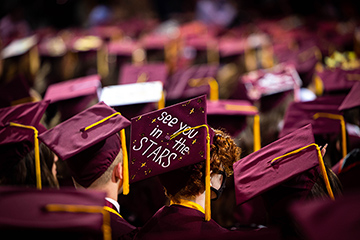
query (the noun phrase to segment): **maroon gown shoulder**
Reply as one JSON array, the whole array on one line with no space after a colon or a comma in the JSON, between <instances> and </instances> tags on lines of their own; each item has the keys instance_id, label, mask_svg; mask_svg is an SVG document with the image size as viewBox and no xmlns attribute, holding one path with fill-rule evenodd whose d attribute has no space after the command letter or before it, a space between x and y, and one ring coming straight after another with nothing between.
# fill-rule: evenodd
<instances>
[{"instance_id":1,"label":"maroon gown shoulder","mask_svg":"<svg viewBox=\"0 0 360 240\"><path fill-rule=\"evenodd\" d=\"M139 231L136 235L134 239L161 239L165 237L172 237L179 236L181 239L181 236L188 237L211 233L218 234L229 232L230 231L222 227L213 220L205 221L205 217L203 213L197 210L188 207L177 205L173 205L169 206L165 206L158 210L154 215Z\"/></svg>"}]
</instances>

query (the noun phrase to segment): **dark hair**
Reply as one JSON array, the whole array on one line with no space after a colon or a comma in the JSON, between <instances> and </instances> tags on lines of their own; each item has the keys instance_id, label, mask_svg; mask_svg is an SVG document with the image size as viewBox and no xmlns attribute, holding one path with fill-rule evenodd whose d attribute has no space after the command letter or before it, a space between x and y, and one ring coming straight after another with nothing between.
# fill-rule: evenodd
<instances>
[{"instance_id":1,"label":"dark hair","mask_svg":"<svg viewBox=\"0 0 360 240\"><path fill-rule=\"evenodd\" d=\"M0 178L0 185L12 185L32 187L36 187L35 161L34 149L28 153L15 165L3 174ZM58 183L56 179L53 175L51 171L52 166L54 163L54 155L50 149L45 145L41 142L39 149L40 154L40 158L41 178L43 187L58 187Z\"/></svg>"},{"instance_id":2,"label":"dark hair","mask_svg":"<svg viewBox=\"0 0 360 240\"><path fill-rule=\"evenodd\" d=\"M175 202L178 202L181 197L194 197L205 189L205 162L199 163L176 170L164 175L160 176L160 180L164 186L166 194L169 198ZM220 130L214 130L214 134L213 141L210 152L211 158L210 162L211 166L211 170L215 172L223 167L228 177L233 174L233 163L240 159L240 149L228 134ZM176 180L173 176L176 175Z\"/></svg>"},{"instance_id":3,"label":"dark hair","mask_svg":"<svg viewBox=\"0 0 360 240\"><path fill-rule=\"evenodd\" d=\"M317 181L316 181L311 189L310 193L307 198L310 199L325 198L329 198L329 194L328 194L324 178L321 172L320 171ZM342 195L342 191L343 191L342 185L336 174L325 164L325 166L330 185L333 192L334 196L337 196Z\"/></svg>"}]
</instances>

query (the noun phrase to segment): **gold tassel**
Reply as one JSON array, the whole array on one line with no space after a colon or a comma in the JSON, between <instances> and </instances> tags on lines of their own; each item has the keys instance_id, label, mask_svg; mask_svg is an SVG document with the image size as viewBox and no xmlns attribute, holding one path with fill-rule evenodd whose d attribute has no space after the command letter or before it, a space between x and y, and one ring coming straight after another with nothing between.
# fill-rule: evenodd
<instances>
[{"instance_id":1,"label":"gold tassel","mask_svg":"<svg viewBox=\"0 0 360 240\"><path fill-rule=\"evenodd\" d=\"M42 188L41 177L40 158L39 148L38 135L38 131L35 127L27 125L17 124L19 123L10 122L10 126L20 127L23 128L30 129L34 131L34 143L35 161L35 167L36 181L36 185L37 189L41 190Z\"/></svg>"},{"instance_id":2,"label":"gold tassel","mask_svg":"<svg viewBox=\"0 0 360 240\"><path fill-rule=\"evenodd\" d=\"M290 152L275 158L270 162L272 163L280 159L290 155L295 154L309 147L314 146L316 147L317 153L320 169L324 178L325 184L329 195L332 200L334 200L335 199L333 194L329 180L327 175L326 170L321 153L320 149L316 143L313 143L308 145L294 150Z\"/></svg>"},{"instance_id":3,"label":"gold tassel","mask_svg":"<svg viewBox=\"0 0 360 240\"><path fill-rule=\"evenodd\" d=\"M260 118L258 114L257 114L255 115L254 115L253 132L254 143L254 147L253 151L255 152L259 150L261 147L261 143L260 126Z\"/></svg>"},{"instance_id":4,"label":"gold tassel","mask_svg":"<svg viewBox=\"0 0 360 240\"><path fill-rule=\"evenodd\" d=\"M211 219L211 199L210 180L210 134L208 125L204 124L202 125L201 125L185 129L185 130L180 131L175 134L171 135L170 140L171 140L177 136L182 133L190 130L199 128L204 127L207 129L206 146L206 157L205 166L206 164L205 171L205 221L210 221Z\"/></svg>"},{"instance_id":5,"label":"gold tassel","mask_svg":"<svg viewBox=\"0 0 360 240\"><path fill-rule=\"evenodd\" d=\"M313 118L316 119L320 117L327 118L331 119L338 120L340 121L342 137L342 151L343 159L347 154L347 150L346 133L346 128L344 118L342 115L327 113L323 113L319 112L319 113L314 114Z\"/></svg>"}]
</instances>

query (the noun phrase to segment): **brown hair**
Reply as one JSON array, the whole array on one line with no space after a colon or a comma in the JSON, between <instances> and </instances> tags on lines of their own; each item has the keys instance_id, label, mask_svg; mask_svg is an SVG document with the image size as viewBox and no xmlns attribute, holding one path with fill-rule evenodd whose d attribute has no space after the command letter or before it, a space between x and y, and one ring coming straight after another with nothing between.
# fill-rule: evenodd
<instances>
[{"instance_id":1,"label":"brown hair","mask_svg":"<svg viewBox=\"0 0 360 240\"><path fill-rule=\"evenodd\" d=\"M15 165L0 177L0 185L14 185L21 186L36 187L35 161L35 157L34 150L33 150L27 154ZM43 187L58 187L58 183L56 179L51 172L50 167L54 162L54 155L52 151L45 145L41 142L39 149L40 154L40 158L41 178Z\"/></svg>"},{"instance_id":2,"label":"brown hair","mask_svg":"<svg viewBox=\"0 0 360 240\"><path fill-rule=\"evenodd\" d=\"M222 168L226 172L227 176L233 175L233 164L240 159L241 149L237 146L232 138L226 133L220 130L214 130L215 134L213 138L213 143L211 144L210 157L211 171L216 172ZM180 174L183 175L187 175L185 185L182 183L183 187L179 190L170 189L166 183L167 177L160 176L160 179L164 186L166 195L174 202L179 202L180 197L193 198L205 189L205 163L201 162L178 170L176 175ZM175 175L172 171L168 176ZM177 178L180 179L185 179L183 178ZM172 178L171 180L176 180Z\"/></svg>"}]
</instances>

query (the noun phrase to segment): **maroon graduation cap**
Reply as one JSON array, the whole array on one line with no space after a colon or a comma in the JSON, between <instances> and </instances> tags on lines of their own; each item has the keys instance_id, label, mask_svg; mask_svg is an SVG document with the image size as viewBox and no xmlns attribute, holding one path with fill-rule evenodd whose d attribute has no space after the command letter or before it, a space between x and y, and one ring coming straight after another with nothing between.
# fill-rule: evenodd
<instances>
[{"instance_id":1,"label":"maroon graduation cap","mask_svg":"<svg viewBox=\"0 0 360 240\"><path fill-rule=\"evenodd\" d=\"M302 198L306 197L317 179L317 175L310 174L306 175L304 173L311 173L315 168L319 167L324 177L329 196L333 199L333 194L327 176L321 153L319 147L315 144L311 125L309 124L279 139L255 152L250 154L234 164L234 175L236 203L241 204L260 195L266 193L279 186L285 186L299 190Z\"/></svg>"},{"instance_id":2,"label":"maroon graduation cap","mask_svg":"<svg viewBox=\"0 0 360 240\"><path fill-rule=\"evenodd\" d=\"M323 70L316 73L317 77L316 78L322 82L324 92L332 92L349 91L354 85L354 84L358 82L360 78L360 69L350 70L344 70L340 68L332 68L328 69L323 69Z\"/></svg>"},{"instance_id":3,"label":"maroon graduation cap","mask_svg":"<svg viewBox=\"0 0 360 240\"><path fill-rule=\"evenodd\" d=\"M262 97L275 94L276 93L285 92L290 90L294 90L296 96L296 90L298 90L302 83L295 69L292 65L280 64L270 69L262 69L250 72L244 75L240 79L240 84L244 84L246 88L246 93L249 99L253 101L259 100Z\"/></svg>"},{"instance_id":4,"label":"maroon graduation cap","mask_svg":"<svg viewBox=\"0 0 360 240\"><path fill-rule=\"evenodd\" d=\"M360 83L358 80L351 89L349 93L348 93L343 101L339 107L339 110L342 111L356 107L359 107L360 105Z\"/></svg>"},{"instance_id":5,"label":"maroon graduation cap","mask_svg":"<svg viewBox=\"0 0 360 240\"><path fill-rule=\"evenodd\" d=\"M227 57L236 55L240 55L244 54L246 45L246 40L245 38L241 39L237 38L224 37L219 39L219 51L220 57Z\"/></svg>"},{"instance_id":6,"label":"maroon graduation cap","mask_svg":"<svg viewBox=\"0 0 360 240\"><path fill-rule=\"evenodd\" d=\"M344 239L354 240L359 238L360 234L360 196L359 191L339 197L336 201L321 199L313 201L300 202L293 205L291 210L293 218L306 238L310 240L325 239L329 240Z\"/></svg>"},{"instance_id":7,"label":"maroon graduation cap","mask_svg":"<svg viewBox=\"0 0 360 240\"><path fill-rule=\"evenodd\" d=\"M218 85L216 79L217 72L219 67L215 65L197 65L184 69L180 69L177 71L170 77L169 82L166 88L167 92L166 98L169 100L182 100L196 97L205 94L211 94L210 98L216 100L218 99Z\"/></svg>"},{"instance_id":8,"label":"maroon graduation cap","mask_svg":"<svg viewBox=\"0 0 360 240\"><path fill-rule=\"evenodd\" d=\"M124 163L127 163L126 149L124 149L125 141L125 135L121 133L121 142L118 133L130 125L130 122L118 112L113 109L102 102L100 102L67 120L53 128L41 134L39 137L61 160L66 160L73 176L77 183L86 188L90 186L93 182L103 174L115 159L119 153L121 148L123 149Z\"/></svg>"},{"instance_id":9,"label":"maroon graduation cap","mask_svg":"<svg viewBox=\"0 0 360 240\"><path fill-rule=\"evenodd\" d=\"M34 149L35 151L35 159L36 173L37 187L41 190L40 158L39 151L38 134L45 129L40 123L40 121L50 101L41 101L39 102L22 104L13 107L1 108L0 111L0 143L1 155L0 168L2 172L17 164L27 153Z\"/></svg>"},{"instance_id":10,"label":"maroon graduation cap","mask_svg":"<svg viewBox=\"0 0 360 240\"><path fill-rule=\"evenodd\" d=\"M206 116L206 95L183 102L152 112L136 117L131 119L131 145L129 165L129 171L130 183L139 181L184 167L204 161L206 166L206 176L210 176L210 144L212 136L212 129L207 125ZM210 185L208 181L205 181L206 197L205 209L206 219L210 221Z\"/></svg>"},{"instance_id":11,"label":"maroon graduation cap","mask_svg":"<svg viewBox=\"0 0 360 240\"><path fill-rule=\"evenodd\" d=\"M248 101L242 100L218 100L216 101L207 101L207 118L208 122L212 127L217 128L222 128L232 136L236 136L245 128L246 124L246 116L254 116L253 130L254 138L254 151L258 151L261 147L260 138L260 124L259 113L258 109L254 106Z\"/></svg>"},{"instance_id":12,"label":"maroon graduation cap","mask_svg":"<svg viewBox=\"0 0 360 240\"><path fill-rule=\"evenodd\" d=\"M0 187L0 193L1 197L0 202L0 228L2 233L17 239L34 236L38 239L59 239L63 238L72 239L107 239L111 238L110 218L109 214L103 207L105 204L105 193L86 190L88 191L68 189L57 190L49 189L43 189L41 192L35 189L7 187Z\"/></svg>"},{"instance_id":13,"label":"maroon graduation cap","mask_svg":"<svg viewBox=\"0 0 360 240\"><path fill-rule=\"evenodd\" d=\"M167 78L168 72L167 66L165 64L161 63L152 63L150 64L140 65L126 64L121 68L119 76L118 84L127 84L140 82L157 81L161 81L164 85L165 83Z\"/></svg>"},{"instance_id":14,"label":"maroon graduation cap","mask_svg":"<svg viewBox=\"0 0 360 240\"><path fill-rule=\"evenodd\" d=\"M308 124L312 124L314 134L335 134L342 133L343 149L343 156L347 155L346 154L346 132L344 119L338 109L345 97L341 95L334 96L327 96L319 97L313 101L303 102L294 102L290 104L285 114L284 121L284 125L278 137L282 137L291 132L295 130Z\"/></svg>"},{"instance_id":15,"label":"maroon graduation cap","mask_svg":"<svg viewBox=\"0 0 360 240\"><path fill-rule=\"evenodd\" d=\"M57 103L59 111L60 111L62 120L65 120L71 117L87 108L92 101L98 102L98 93L100 89L101 85L101 80L99 75L90 75L87 76L58 83L50 85L47 89L44 99L49 100L53 103Z\"/></svg>"}]
</instances>

